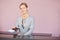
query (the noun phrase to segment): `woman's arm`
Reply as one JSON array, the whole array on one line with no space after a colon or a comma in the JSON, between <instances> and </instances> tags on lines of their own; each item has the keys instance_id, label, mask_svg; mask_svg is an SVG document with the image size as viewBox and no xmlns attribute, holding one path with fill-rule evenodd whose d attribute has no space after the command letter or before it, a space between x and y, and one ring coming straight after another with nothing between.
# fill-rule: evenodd
<instances>
[{"instance_id":1,"label":"woman's arm","mask_svg":"<svg viewBox=\"0 0 60 40\"><path fill-rule=\"evenodd\" d=\"M34 26L34 19L32 17L31 22L31 24L28 31L23 35L29 35L33 32Z\"/></svg>"}]
</instances>

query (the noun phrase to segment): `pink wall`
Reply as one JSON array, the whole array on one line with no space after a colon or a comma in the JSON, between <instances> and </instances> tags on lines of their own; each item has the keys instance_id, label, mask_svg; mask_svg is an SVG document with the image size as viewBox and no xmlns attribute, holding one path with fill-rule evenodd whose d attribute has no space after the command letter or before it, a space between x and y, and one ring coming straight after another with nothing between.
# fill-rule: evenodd
<instances>
[{"instance_id":1,"label":"pink wall","mask_svg":"<svg viewBox=\"0 0 60 40\"><path fill-rule=\"evenodd\" d=\"M29 14L33 16L34 16L35 20L35 25L34 34L35 32L38 33L52 33L54 37L55 36L56 36L60 35L60 30L59 32L60 28L60 24L59 26L60 19L59 21L60 15L59 17L60 13L60 9L59 5L60 7L59 3L60 5L60 0L24 0L25 3L26 1L29 5ZM14 26L15 26L16 21L17 17L21 15L19 8L19 4L23 1L19 0L0 0L0 30L4 30L4 31L8 30Z\"/></svg>"}]
</instances>

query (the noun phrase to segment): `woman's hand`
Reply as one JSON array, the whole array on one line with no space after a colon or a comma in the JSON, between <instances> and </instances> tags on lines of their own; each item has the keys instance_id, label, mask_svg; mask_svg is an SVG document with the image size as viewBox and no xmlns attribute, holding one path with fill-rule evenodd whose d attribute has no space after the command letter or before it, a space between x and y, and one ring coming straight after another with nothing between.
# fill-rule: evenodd
<instances>
[{"instance_id":1,"label":"woman's hand","mask_svg":"<svg viewBox=\"0 0 60 40\"><path fill-rule=\"evenodd\" d=\"M11 29L16 31L20 28L15 27L14 27Z\"/></svg>"}]
</instances>

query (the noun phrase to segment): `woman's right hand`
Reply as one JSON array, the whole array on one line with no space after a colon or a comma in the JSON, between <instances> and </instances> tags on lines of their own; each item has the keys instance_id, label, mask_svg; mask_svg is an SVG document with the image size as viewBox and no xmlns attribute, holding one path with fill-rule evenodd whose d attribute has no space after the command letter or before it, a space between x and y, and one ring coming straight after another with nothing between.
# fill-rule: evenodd
<instances>
[{"instance_id":1,"label":"woman's right hand","mask_svg":"<svg viewBox=\"0 0 60 40\"><path fill-rule=\"evenodd\" d=\"M16 27L13 27L12 30L15 30Z\"/></svg>"}]
</instances>

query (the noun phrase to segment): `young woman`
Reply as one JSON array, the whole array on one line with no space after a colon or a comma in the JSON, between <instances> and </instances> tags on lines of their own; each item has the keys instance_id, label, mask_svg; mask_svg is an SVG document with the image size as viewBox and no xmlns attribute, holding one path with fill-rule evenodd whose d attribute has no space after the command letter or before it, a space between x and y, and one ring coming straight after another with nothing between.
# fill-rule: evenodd
<instances>
[{"instance_id":1,"label":"young woman","mask_svg":"<svg viewBox=\"0 0 60 40\"><path fill-rule=\"evenodd\" d=\"M20 35L27 36L31 35L33 31L34 27L34 18L33 17L29 15L28 10L28 5L24 2L20 4L19 7L21 11L22 15L17 19L16 27L20 29Z\"/></svg>"}]
</instances>

